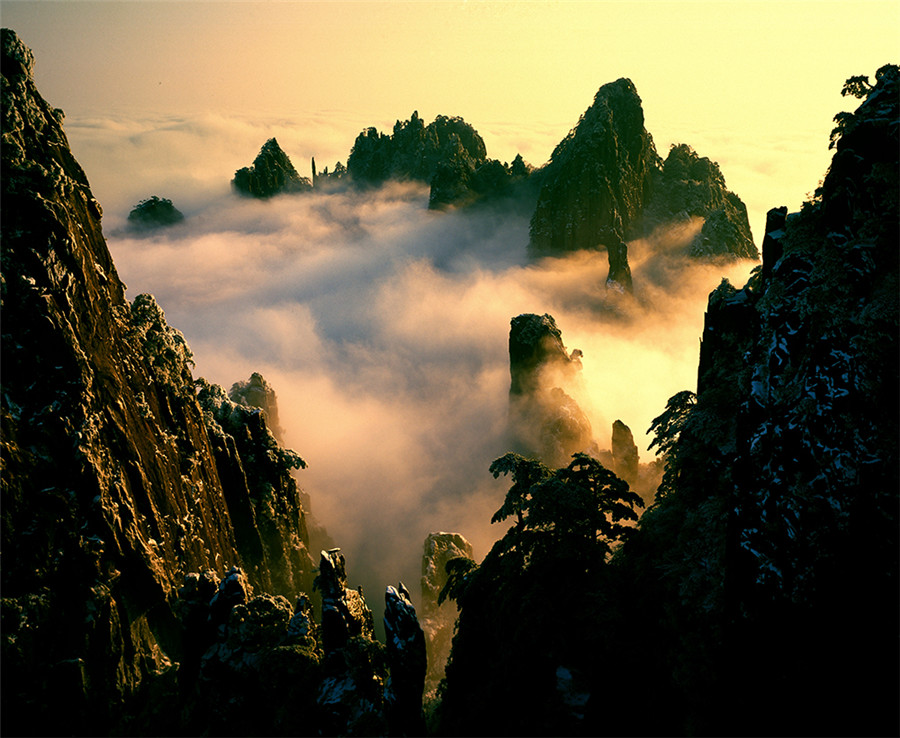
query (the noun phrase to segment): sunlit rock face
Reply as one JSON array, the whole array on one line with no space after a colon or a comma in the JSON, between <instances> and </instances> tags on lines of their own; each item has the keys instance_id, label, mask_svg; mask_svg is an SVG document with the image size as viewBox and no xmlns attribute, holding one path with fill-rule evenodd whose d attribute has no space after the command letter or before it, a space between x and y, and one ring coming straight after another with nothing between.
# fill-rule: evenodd
<instances>
[{"instance_id":1,"label":"sunlit rock face","mask_svg":"<svg viewBox=\"0 0 900 738\"><path fill-rule=\"evenodd\" d=\"M275 558L293 562L272 580L259 567L258 547L245 547L231 510L255 506L235 490L254 491L242 485L224 485L216 463L219 446L210 439L210 414L199 405L195 391L190 350L149 294L128 303L102 234L99 207L61 129L62 112L47 105L34 86L32 54L11 31L2 30L2 301L3 387L0 491L4 553L3 578L3 732L104 734L127 729L127 716L141 713L148 724L168 719L163 707L142 702L154 689L170 689L185 651L171 603L186 573L211 571L220 576L234 564L243 567L252 585L289 589L311 572L302 555L303 531L302 509L293 506L277 556L261 528L255 536ZM275 455L278 476L270 481L262 468L254 484L270 484L276 491L291 458ZM270 435L259 422L240 431L267 444ZM236 444L228 447L234 469L246 466Z\"/></svg>"},{"instance_id":2,"label":"sunlit rock face","mask_svg":"<svg viewBox=\"0 0 900 738\"><path fill-rule=\"evenodd\" d=\"M204 411L204 419L239 549L243 552L244 562L254 581L266 591L287 596L311 590L313 562L308 550L309 540L300 490L290 470L305 467L305 462L294 453L281 447L267 427L265 411L234 402L228 398L222 388L199 378L197 398Z\"/></svg>"},{"instance_id":3,"label":"sunlit rock face","mask_svg":"<svg viewBox=\"0 0 900 738\"><path fill-rule=\"evenodd\" d=\"M509 337L510 372L511 376L510 397L510 432L513 445L525 454L536 454L550 466L562 466L569 462L572 454L581 451L597 454L589 420L573 398L560 387L576 380L581 369L581 352L575 349L570 355L562 342L562 334L551 315L523 314L512 319Z\"/></svg>"},{"instance_id":4,"label":"sunlit rock face","mask_svg":"<svg viewBox=\"0 0 900 738\"><path fill-rule=\"evenodd\" d=\"M422 599L421 624L425 635L428 663L425 691L432 698L445 672L446 662L450 653L453 634L458 614L458 608L454 600L446 600L438 605L439 595L447 583L446 563L452 559L459 558L474 559L472 545L460 533L436 532L428 535L425 540L422 562L421 593Z\"/></svg>"},{"instance_id":5,"label":"sunlit rock face","mask_svg":"<svg viewBox=\"0 0 900 738\"><path fill-rule=\"evenodd\" d=\"M531 221L531 245L537 252L556 252L599 248L601 229L610 229L618 236L617 241L632 237L639 226L642 213L651 191L651 176L658 163L658 157L651 137L644 127L644 116L640 99L632 81L623 78L599 88L592 104L569 135L558 144L546 169L538 202Z\"/></svg>"},{"instance_id":6,"label":"sunlit rock face","mask_svg":"<svg viewBox=\"0 0 900 738\"><path fill-rule=\"evenodd\" d=\"M228 393L228 397L231 401L244 406L262 410L268 427L277 441L283 444L283 432L279 420L277 398L274 388L266 382L265 378L257 372L253 372L248 380L234 383Z\"/></svg>"},{"instance_id":7,"label":"sunlit rock face","mask_svg":"<svg viewBox=\"0 0 900 738\"><path fill-rule=\"evenodd\" d=\"M242 194L260 198L268 198L278 194L312 191L312 183L308 178L300 176L274 137L265 142L251 166L236 170L232 184L236 191Z\"/></svg>"}]
</instances>

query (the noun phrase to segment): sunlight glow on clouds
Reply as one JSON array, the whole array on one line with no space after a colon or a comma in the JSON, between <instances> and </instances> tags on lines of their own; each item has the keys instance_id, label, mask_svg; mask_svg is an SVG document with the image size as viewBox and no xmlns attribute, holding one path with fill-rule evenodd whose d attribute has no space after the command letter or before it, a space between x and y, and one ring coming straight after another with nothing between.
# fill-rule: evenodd
<instances>
[{"instance_id":1,"label":"sunlight glow on clouds","mask_svg":"<svg viewBox=\"0 0 900 738\"><path fill-rule=\"evenodd\" d=\"M130 298L151 291L194 350L197 374L227 387L259 370L276 389L288 443L311 464L300 476L316 514L346 551L355 582L417 581L421 541L434 529L459 530L484 554L497 534L488 523L507 486L487 473L491 460L504 452L508 381L507 341L510 318L522 312L553 313L569 348L584 351L584 374L579 396L603 447L615 418L630 425L643 452L647 426L674 392L695 387L699 337L707 296L726 271L736 285L746 280L747 263L725 270L686 263L657 241L631 244L636 301L616 301L606 293L607 256L591 252L527 263L528 216L485 211L439 214L426 211L427 190L419 185L389 185L374 192L243 200L229 190L235 170L251 163L263 142L274 135L303 176L346 159L357 133L369 125L386 132L416 109L427 122L439 114L462 116L482 134L490 157L541 165L590 104L598 87L625 75L634 81L660 156L681 142L719 163L729 187L745 201L758 246L768 208L784 205L795 211L826 172L832 115L853 104L839 96L843 80L895 61L900 9L894 2L315 2L34 2L4 1L3 20L34 50L36 84L49 103L66 111L65 131L104 211L104 231ZM187 220L164 232L135 238L123 229L131 206L153 194L172 199Z\"/></svg>"},{"instance_id":2,"label":"sunlight glow on clouds","mask_svg":"<svg viewBox=\"0 0 900 738\"><path fill-rule=\"evenodd\" d=\"M483 209L443 213L427 211L427 187L393 182L377 190L283 196L262 202L231 194L213 198L179 226L136 238L121 230L109 238L111 251L132 298L141 290L155 293L171 324L183 331L196 357L196 374L226 386L259 370L275 388L288 443L310 463L299 479L312 498L313 512L348 555L353 571L366 583L398 575L415 582L421 543L431 530L457 530L468 536L482 556L501 532L488 524L506 489L487 472L492 460L505 452L509 374L507 346L510 319L521 312L551 313L558 321L568 348L584 350L584 378L573 390L591 418L600 447L608 447L611 422L619 418L631 426L647 461L645 430L673 393L695 385L698 341L707 294L727 271L742 285L752 264L744 263L725 269L688 262L664 236L632 244L635 301L606 292L606 253L584 252L532 262L527 261L528 215Z\"/></svg>"}]
</instances>

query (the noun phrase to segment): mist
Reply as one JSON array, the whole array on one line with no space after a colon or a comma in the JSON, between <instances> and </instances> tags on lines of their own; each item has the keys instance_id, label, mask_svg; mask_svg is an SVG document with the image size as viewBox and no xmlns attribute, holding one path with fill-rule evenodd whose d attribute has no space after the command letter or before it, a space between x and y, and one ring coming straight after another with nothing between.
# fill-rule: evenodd
<instances>
[{"instance_id":1,"label":"mist","mask_svg":"<svg viewBox=\"0 0 900 738\"><path fill-rule=\"evenodd\" d=\"M532 261L527 257L529 211L480 207L440 213L427 210L428 187L414 183L390 183L376 190L288 195L260 201L237 196L228 185L235 168L252 162L259 143L234 151L236 141L266 140L257 128L228 129L201 154L183 144L225 123L210 119L194 133L154 131L112 135L121 145L93 152L100 178L82 161L104 209L104 232L130 300L144 291L154 294L172 326L183 332L195 356L195 374L226 387L259 371L275 389L286 443L309 463L297 479L311 500L312 513L346 555L351 586L362 584L377 617L385 585L402 580L417 596L423 541L430 531L456 531L470 539L480 560L506 527L489 524L510 483L491 478L489 463L507 451L508 333L511 318L525 312L554 315L567 347L584 351L582 381L567 390L588 414L600 448L609 448L612 422L619 418L633 430L643 461L650 461L648 427L673 393L695 388L699 343L707 297L725 275L741 286L755 264L705 265L683 256L684 243L702 222L683 223L628 245L634 284L634 298L606 289L608 262L605 252L584 252ZM136 236L126 229L127 211L150 193L171 198L187 217L180 225ZM142 177L130 180L116 163L129 156ZM106 126L81 130L82 145L100 137ZM186 165L182 173L176 154L183 151ZM302 160L291 152L295 164L303 173ZM316 154L319 169L329 160Z\"/></svg>"}]
</instances>

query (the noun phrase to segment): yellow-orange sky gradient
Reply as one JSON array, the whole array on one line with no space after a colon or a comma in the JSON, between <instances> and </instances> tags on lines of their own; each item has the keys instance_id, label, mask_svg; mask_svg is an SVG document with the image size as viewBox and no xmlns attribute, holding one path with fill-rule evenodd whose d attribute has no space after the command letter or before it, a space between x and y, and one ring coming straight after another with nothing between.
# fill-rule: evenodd
<instances>
[{"instance_id":1,"label":"yellow-orange sky gradient","mask_svg":"<svg viewBox=\"0 0 900 738\"><path fill-rule=\"evenodd\" d=\"M509 161L520 151L530 163L541 165L592 100L598 86L622 76L631 77L642 97L647 124L663 156L671 143L683 141L721 164L728 185L748 202L755 238L760 239L765 209L782 203L795 209L821 178L828 163L827 141L833 115L853 103L839 96L843 80L854 74L869 74L894 59L900 38L900 4L896 0L769 2L476 2L26 2L2 0L0 22L16 30L37 56L36 80L45 97L75 121L84 116L142 113L152 115L238 114L259 120L317 115L332 120L335 145L308 140L282 143L291 155L317 155L320 166L344 159L362 125L385 127L417 110L428 121L438 114L463 116L486 138L489 156ZM77 156L80 140L70 133Z\"/></svg>"}]
</instances>

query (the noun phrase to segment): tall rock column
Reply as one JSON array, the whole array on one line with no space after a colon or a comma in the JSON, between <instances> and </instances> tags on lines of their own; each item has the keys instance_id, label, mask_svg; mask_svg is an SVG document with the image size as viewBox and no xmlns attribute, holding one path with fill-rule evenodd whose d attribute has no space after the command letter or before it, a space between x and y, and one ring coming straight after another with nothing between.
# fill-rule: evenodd
<instances>
[{"instance_id":1,"label":"tall rock column","mask_svg":"<svg viewBox=\"0 0 900 738\"><path fill-rule=\"evenodd\" d=\"M638 227L651 190L651 176L660 161L651 137L645 128L642 104L634 85L629 79L622 78L599 88L592 104L569 135L558 144L545 171L545 178L530 225L531 245L538 252L555 252L597 248L602 244L600 234L604 228L613 228L621 238L626 238Z\"/></svg>"},{"instance_id":2,"label":"tall rock column","mask_svg":"<svg viewBox=\"0 0 900 738\"><path fill-rule=\"evenodd\" d=\"M397 587L390 586L386 587L384 623L386 638L386 652L389 672L385 694L389 731L391 735L417 736L426 734L422 705L426 672L426 644L423 630L419 623L409 592L401 582Z\"/></svg>"},{"instance_id":3,"label":"tall rock column","mask_svg":"<svg viewBox=\"0 0 900 738\"><path fill-rule=\"evenodd\" d=\"M575 380L581 368L581 352L577 350L568 353L562 341L562 334L551 315L522 314L512 319L509 340L511 384L510 389L510 426L511 442L520 452L538 454L546 464L559 467L568 463L572 454L581 451L597 453L589 420L575 401L560 387Z\"/></svg>"},{"instance_id":4,"label":"tall rock column","mask_svg":"<svg viewBox=\"0 0 900 738\"><path fill-rule=\"evenodd\" d=\"M452 559L459 558L475 559L472 546L460 533L436 532L428 535L424 543L421 584L422 603L421 624L424 632L427 649L428 665L426 680L426 694L433 697L440 681L444 677L446 663L450 654L452 638L458 615L458 606L451 599L438 604L439 594L447 583L446 563Z\"/></svg>"}]
</instances>

